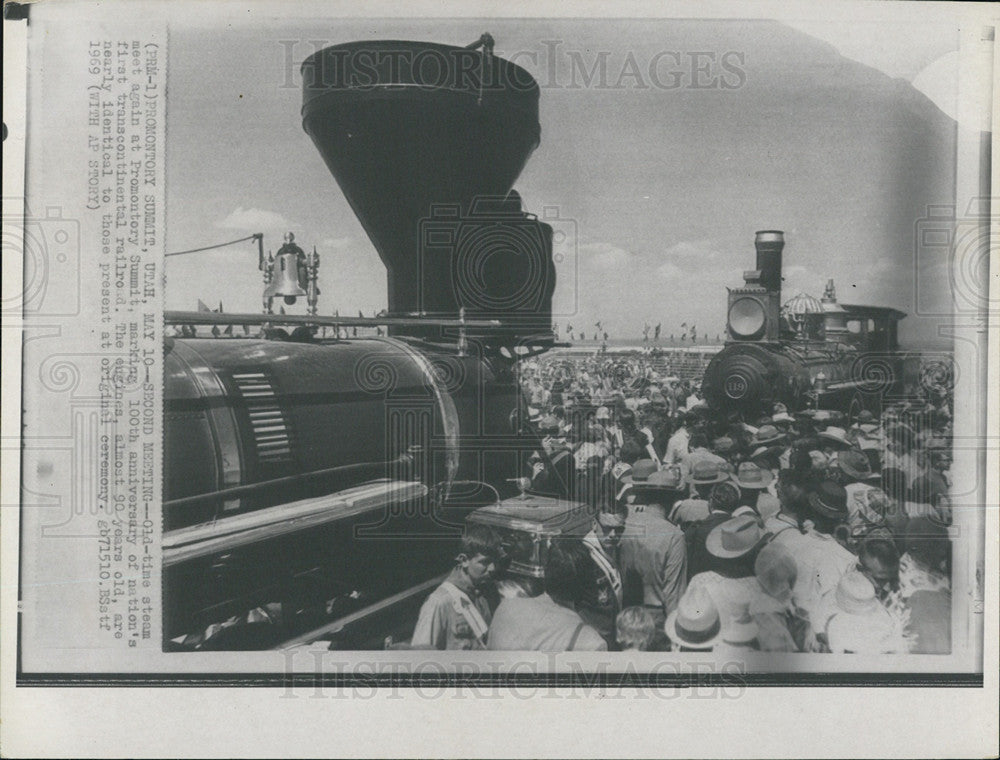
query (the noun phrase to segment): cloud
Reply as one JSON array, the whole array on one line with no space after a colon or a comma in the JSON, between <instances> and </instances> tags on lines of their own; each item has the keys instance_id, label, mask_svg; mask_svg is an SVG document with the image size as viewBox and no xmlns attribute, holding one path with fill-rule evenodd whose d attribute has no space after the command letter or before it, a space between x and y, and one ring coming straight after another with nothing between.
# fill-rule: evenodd
<instances>
[{"instance_id":1,"label":"cloud","mask_svg":"<svg viewBox=\"0 0 1000 760\"><path fill-rule=\"evenodd\" d=\"M334 238L330 237L325 238L318 243L318 248L330 250L338 250L349 249L356 246L357 242L355 238L347 236Z\"/></svg>"},{"instance_id":2,"label":"cloud","mask_svg":"<svg viewBox=\"0 0 1000 760\"><path fill-rule=\"evenodd\" d=\"M262 231L287 231L293 229L295 225L281 214L274 212L256 208L245 208L239 206L222 220L217 222L216 226L225 229L245 230L249 232Z\"/></svg>"},{"instance_id":3,"label":"cloud","mask_svg":"<svg viewBox=\"0 0 1000 760\"><path fill-rule=\"evenodd\" d=\"M594 268L603 269L618 269L628 266L635 254L613 244L603 242L580 244L580 251L581 265L586 269Z\"/></svg>"},{"instance_id":4,"label":"cloud","mask_svg":"<svg viewBox=\"0 0 1000 760\"><path fill-rule=\"evenodd\" d=\"M681 241L675 244L661 253L660 256L667 259L680 258L715 259L720 255L711 240L706 240Z\"/></svg>"},{"instance_id":5,"label":"cloud","mask_svg":"<svg viewBox=\"0 0 1000 760\"><path fill-rule=\"evenodd\" d=\"M677 265L670 261L666 261L656 269L656 276L661 279L670 282L676 283L686 277L685 274Z\"/></svg>"}]
</instances>

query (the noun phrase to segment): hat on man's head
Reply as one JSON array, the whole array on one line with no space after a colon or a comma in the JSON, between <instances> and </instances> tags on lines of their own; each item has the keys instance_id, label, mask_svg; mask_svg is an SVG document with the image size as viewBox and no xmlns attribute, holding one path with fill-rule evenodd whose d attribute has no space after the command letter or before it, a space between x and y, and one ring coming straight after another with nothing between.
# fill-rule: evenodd
<instances>
[{"instance_id":1,"label":"hat on man's head","mask_svg":"<svg viewBox=\"0 0 1000 760\"><path fill-rule=\"evenodd\" d=\"M853 570L842 575L836 589L835 596L837 607L843 612L853 615L863 615L871 612L880 606L874 587L870 580L859 571Z\"/></svg>"},{"instance_id":2,"label":"hat on man's head","mask_svg":"<svg viewBox=\"0 0 1000 760\"><path fill-rule=\"evenodd\" d=\"M706 549L712 556L721 559L732 559L744 556L754 549L760 541L763 535L762 529L756 518L749 515L742 515L728 520L713 528L706 538Z\"/></svg>"},{"instance_id":3,"label":"hat on man's head","mask_svg":"<svg viewBox=\"0 0 1000 760\"><path fill-rule=\"evenodd\" d=\"M771 469L780 467L780 458L785 449L782 445L776 446L760 446L753 451L750 456L750 460L762 467L767 469Z\"/></svg>"},{"instance_id":4,"label":"hat on man's head","mask_svg":"<svg viewBox=\"0 0 1000 760\"><path fill-rule=\"evenodd\" d=\"M676 466L669 466L650 474L645 483L646 488L654 488L658 489L678 491L682 489L684 485L684 480L681 474L680 468Z\"/></svg>"},{"instance_id":5,"label":"hat on man's head","mask_svg":"<svg viewBox=\"0 0 1000 760\"><path fill-rule=\"evenodd\" d=\"M877 477L873 474L868 457L859 450L850 449L838 452L835 461L840 470L850 477L858 481L864 481ZM879 482L882 474L878 474Z\"/></svg>"},{"instance_id":6,"label":"hat on man's head","mask_svg":"<svg viewBox=\"0 0 1000 760\"><path fill-rule=\"evenodd\" d=\"M878 601L873 583L859 571L852 570L842 576L834 594L836 607L826 626L828 642L831 650L835 652L849 652L863 654L877 654L889 651L899 651L892 646L894 637L892 619L885 607Z\"/></svg>"},{"instance_id":7,"label":"hat on man's head","mask_svg":"<svg viewBox=\"0 0 1000 760\"><path fill-rule=\"evenodd\" d=\"M759 427L757 431L753 436L751 443L755 446L760 446L779 442L784 439L785 435L773 425L769 424Z\"/></svg>"},{"instance_id":8,"label":"hat on man's head","mask_svg":"<svg viewBox=\"0 0 1000 760\"><path fill-rule=\"evenodd\" d=\"M809 502L812 509L818 516L836 520L847 520L849 516L847 505L847 493L844 487L832 480L824 480L815 486L809 495Z\"/></svg>"},{"instance_id":9,"label":"hat on man's head","mask_svg":"<svg viewBox=\"0 0 1000 760\"><path fill-rule=\"evenodd\" d=\"M596 410L595 417L596 420L607 420L611 418L610 410L605 406L601 406Z\"/></svg>"},{"instance_id":10,"label":"hat on man's head","mask_svg":"<svg viewBox=\"0 0 1000 760\"><path fill-rule=\"evenodd\" d=\"M712 440L712 450L718 454L726 454L730 453L735 449L736 445L733 439L727 436L723 436Z\"/></svg>"},{"instance_id":11,"label":"hat on man's head","mask_svg":"<svg viewBox=\"0 0 1000 760\"><path fill-rule=\"evenodd\" d=\"M797 564L789 551L783 544L772 541L763 547L757 555L754 566L755 574L759 584L766 594L774 598L783 601L789 598L797 580Z\"/></svg>"},{"instance_id":12,"label":"hat on man's head","mask_svg":"<svg viewBox=\"0 0 1000 760\"><path fill-rule=\"evenodd\" d=\"M658 470L656 462L651 459L639 459L632 464L631 471L622 477L622 482L637 485L644 484L648 479L650 475Z\"/></svg>"},{"instance_id":13,"label":"hat on man's head","mask_svg":"<svg viewBox=\"0 0 1000 760\"><path fill-rule=\"evenodd\" d=\"M832 426L828 426L824 431L817 433L817 437L822 439L825 445L832 442L845 449L853 447L851 443L847 438L846 430L840 427Z\"/></svg>"},{"instance_id":14,"label":"hat on man's head","mask_svg":"<svg viewBox=\"0 0 1000 760\"><path fill-rule=\"evenodd\" d=\"M701 460L695 462L691 470L688 481L696 485L706 485L725 481L730 478L730 474L719 463L709 460Z\"/></svg>"},{"instance_id":15,"label":"hat on man's head","mask_svg":"<svg viewBox=\"0 0 1000 760\"><path fill-rule=\"evenodd\" d=\"M681 598L676 609L668 615L664 627L666 633L674 644L691 649L711 649L721 637L721 625L719 613L711 597L703 587L697 586L688 590Z\"/></svg>"},{"instance_id":16,"label":"hat on man's head","mask_svg":"<svg viewBox=\"0 0 1000 760\"><path fill-rule=\"evenodd\" d=\"M761 490L766 489L773 479L773 475L769 469L764 469L752 461L745 461L739 465L736 472L732 477L733 480L739 487L750 490Z\"/></svg>"},{"instance_id":17,"label":"hat on man's head","mask_svg":"<svg viewBox=\"0 0 1000 760\"><path fill-rule=\"evenodd\" d=\"M786 412L777 412L771 419L774 426L790 425L794 422L794 418Z\"/></svg>"}]
</instances>

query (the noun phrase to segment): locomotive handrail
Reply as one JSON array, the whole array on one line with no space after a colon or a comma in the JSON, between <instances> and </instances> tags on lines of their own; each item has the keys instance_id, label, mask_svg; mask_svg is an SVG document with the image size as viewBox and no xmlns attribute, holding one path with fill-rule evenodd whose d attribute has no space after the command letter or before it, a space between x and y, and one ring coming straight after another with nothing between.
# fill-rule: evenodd
<instances>
[{"instance_id":1,"label":"locomotive handrail","mask_svg":"<svg viewBox=\"0 0 1000 760\"><path fill-rule=\"evenodd\" d=\"M407 453L393 460L350 464L303 473L232 487L167 501L162 505L167 509L191 506L205 502L220 499L225 500L258 493L262 491L299 483L308 480L357 472L373 471L395 465L404 465L413 462L413 454Z\"/></svg>"},{"instance_id":2,"label":"locomotive handrail","mask_svg":"<svg viewBox=\"0 0 1000 760\"><path fill-rule=\"evenodd\" d=\"M339 519L350 517L384 507L392 501L424 497L428 488L420 482L387 480L364 484L326 495L282 504L248 513L222 518L214 521L165 532L163 538L163 566L169 567L180 563L311 528Z\"/></svg>"},{"instance_id":3,"label":"locomotive handrail","mask_svg":"<svg viewBox=\"0 0 1000 760\"><path fill-rule=\"evenodd\" d=\"M314 326L404 326L415 325L463 328L500 328L505 326L500 320L468 320L413 316L409 317L340 317L309 315L289 315L246 313L224 313L200 311L188 311L166 310L164 314L164 322L168 324L185 325L224 325L235 324L258 325L288 324Z\"/></svg>"}]
</instances>

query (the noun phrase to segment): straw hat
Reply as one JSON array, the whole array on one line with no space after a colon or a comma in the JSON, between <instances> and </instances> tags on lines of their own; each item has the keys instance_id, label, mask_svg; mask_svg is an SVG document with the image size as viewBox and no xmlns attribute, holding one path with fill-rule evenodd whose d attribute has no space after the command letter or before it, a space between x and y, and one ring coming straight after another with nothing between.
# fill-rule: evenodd
<instances>
[{"instance_id":1,"label":"straw hat","mask_svg":"<svg viewBox=\"0 0 1000 760\"><path fill-rule=\"evenodd\" d=\"M886 651L892 635L892 620L888 612L878 600L874 587L870 580L858 571L849 571L841 578L834 595L836 606L828 622L826 631L831 650L835 652L849 652L875 654Z\"/></svg>"},{"instance_id":2,"label":"straw hat","mask_svg":"<svg viewBox=\"0 0 1000 760\"><path fill-rule=\"evenodd\" d=\"M721 639L721 625L719 612L705 588L697 587L682 596L676 609L669 614L664 625L664 631L675 644L691 649L710 650Z\"/></svg>"},{"instance_id":3,"label":"straw hat","mask_svg":"<svg viewBox=\"0 0 1000 760\"><path fill-rule=\"evenodd\" d=\"M845 488L832 480L823 480L809 495L809 502L812 509L819 515L830 519L847 520L849 516L847 505L847 494Z\"/></svg>"},{"instance_id":4,"label":"straw hat","mask_svg":"<svg viewBox=\"0 0 1000 760\"><path fill-rule=\"evenodd\" d=\"M621 482L636 485L644 484L648 479L650 475L658 470L657 464L651 459L641 459L634 462L629 472L622 476Z\"/></svg>"},{"instance_id":5,"label":"straw hat","mask_svg":"<svg viewBox=\"0 0 1000 760\"><path fill-rule=\"evenodd\" d=\"M691 470L688 481L696 485L704 485L722 482L730 479L730 474L719 463L709 460L696 461Z\"/></svg>"},{"instance_id":6,"label":"straw hat","mask_svg":"<svg viewBox=\"0 0 1000 760\"><path fill-rule=\"evenodd\" d=\"M750 490L764 490L772 481L774 476L769 469L764 469L752 461L745 461L740 464L736 472L732 477L733 480L739 487Z\"/></svg>"},{"instance_id":7,"label":"straw hat","mask_svg":"<svg viewBox=\"0 0 1000 760\"><path fill-rule=\"evenodd\" d=\"M682 489L684 485L684 481L679 467L671 466L657 471L650 474L644 485L647 488L654 488L658 489L678 491Z\"/></svg>"},{"instance_id":8,"label":"straw hat","mask_svg":"<svg viewBox=\"0 0 1000 760\"><path fill-rule=\"evenodd\" d=\"M760 446L778 442L784 438L784 434L779 431L774 425L769 424L760 427L754 435L751 443L755 446Z\"/></svg>"},{"instance_id":9,"label":"straw hat","mask_svg":"<svg viewBox=\"0 0 1000 760\"><path fill-rule=\"evenodd\" d=\"M762 529L756 518L749 515L742 515L725 521L711 530L706 539L706 550L714 557L721 559L732 559L746 555L756 547L763 535Z\"/></svg>"},{"instance_id":10,"label":"straw hat","mask_svg":"<svg viewBox=\"0 0 1000 760\"><path fill-rule=\"evenodd\" d=\"M838 444L845 449L853 447L851 443L847 438L846 430L840 427L830 426L818 433L817 437L824 439L824 442L828 441L832 441Z\"/></svg>"}]
</instances>

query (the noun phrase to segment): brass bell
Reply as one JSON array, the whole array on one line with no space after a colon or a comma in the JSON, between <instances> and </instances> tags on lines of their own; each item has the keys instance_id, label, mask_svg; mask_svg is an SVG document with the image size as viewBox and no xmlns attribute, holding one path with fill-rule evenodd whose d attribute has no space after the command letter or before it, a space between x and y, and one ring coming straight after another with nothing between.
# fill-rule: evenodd
<instances>
[{"instance_id":1,"label":"brass bell","mask_svg":"<svg viewBox=\"0 0 1000 760\"><path fill-rule=\"evenodd\" d=\"M285 236L285 243L278 251L274 261L273 279L262 295L266 299L277 297L283 297L286 304L291 305L295 303L297 297L307 295L306 291L302 286L305 264L305 252L294 243L294 236L291 232Z\"/></svg>"}]
</instances>

